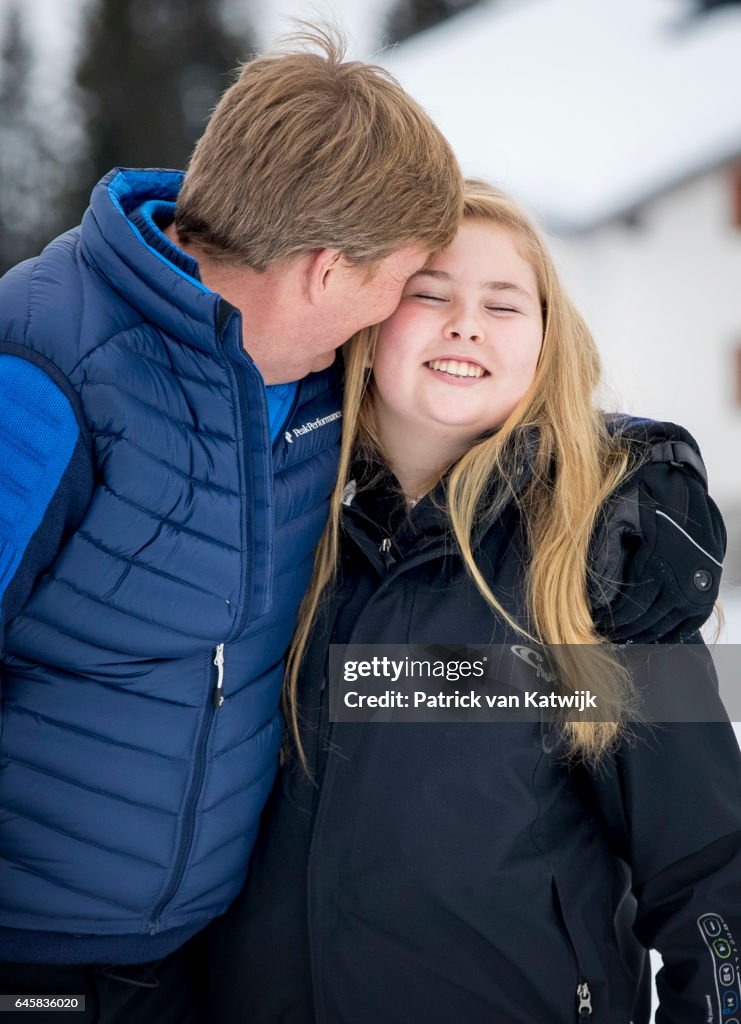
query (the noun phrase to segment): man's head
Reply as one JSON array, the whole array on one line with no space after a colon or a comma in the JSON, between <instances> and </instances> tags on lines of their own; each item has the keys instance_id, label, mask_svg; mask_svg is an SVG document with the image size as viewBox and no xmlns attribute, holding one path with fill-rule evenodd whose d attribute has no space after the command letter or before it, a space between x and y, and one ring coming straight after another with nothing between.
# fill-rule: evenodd
<instances>
[{"instance_id":1,"label":"man's head","mask_svg":"<svg viewBox=\"0 0 741 1024\"><path fill-rule=\"evenodd\" d=\"M272 264L324 249L339 251L346 262L368 268L411 243L431 252L447 245L456 232L462 207L462 179L452 150L432 121L383 68L344 59L342 40L333 29L311 29L295 37L303 48L293 52L260 56L244 66L237 80L223 95L194 151L176 208L175 224L180 241L194 245L208 258L263 271Z\"/></svg>"}]
</instances>

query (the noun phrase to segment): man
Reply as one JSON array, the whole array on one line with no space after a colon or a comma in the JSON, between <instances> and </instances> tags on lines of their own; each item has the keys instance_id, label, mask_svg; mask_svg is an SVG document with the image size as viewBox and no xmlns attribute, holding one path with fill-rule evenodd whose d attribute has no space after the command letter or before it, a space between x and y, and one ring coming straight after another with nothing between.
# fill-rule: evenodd
<instances>
[{"instance_id":1,"label":"man","mask_svg":"<svg viewBox=\"0 0 741 1024\"><path fill-rule=\"evenodd\" d=\"M282 657L291 634L334 480L340 424L334 355L350 334L391 314L406 280L454 236L461 206L461 180L452 151L428 117L381 69L344 59L332 33L309 34L310 47L248 63L215 110L186 172L114 170L96 187L82 225L6 275L0 286L0 587L3 713L0 768L0 993L86 994L86 1021L186 1021L186 975L171 954L228 906L243 881L259 815L274 777L282 730L278 709Z\"/></svg>"}]
</instances>

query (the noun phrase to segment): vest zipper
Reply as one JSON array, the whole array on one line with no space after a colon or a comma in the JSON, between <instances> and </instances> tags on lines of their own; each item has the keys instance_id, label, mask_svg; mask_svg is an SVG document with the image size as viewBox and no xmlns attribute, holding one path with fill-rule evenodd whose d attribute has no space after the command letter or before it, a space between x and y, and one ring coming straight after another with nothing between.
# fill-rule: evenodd
<instances>
[{"instance_id":1,"label":"vest zipper","mask_svg":"<svg viewBox=\"0 0 741 1024\"><path fill-rule=\"evenodd\" d=\"M272 531L273 507L273 466L269 419L263 381L258 370L242 346L240 317L240 335L223 331L222 339L228 372L232 378L236 390L237 404L236 412L242 423L242 485L255 501L255 507L246 510L247 528L253 533L251 550L244 553L241 587L241 611L230 632L227 641L241 636L251 616L264 615L272 601L273 536ZM254 429L250 415L250 391L254 391L255 401L252 405L252 417L259 416L263 437L267 437L267 445L258 453L253 446ZM257 571L255 553L264 549L262 569L264 580L261 590L256 589L254 575ZM266 527L259 539L254 536L257 506L263 504ZM252 377L252 387L248 386L247 374ZM253 585L248 593L249 582ZM225 323L232 323L229 317Z\"/></svg>"},{"instance_id":2,"label":"vest zipper","mask_svg":"<svg viewBox=\"0 0 741 1024\"><path fill-rule=\"evenodd\" d=\"M214 666L217 668L217 677L213 695L214 708L218 710L224 703L225 698L223 689L224 671L224 643L219 643L215 649L215 655L213 661Z\"/></svg>"},{"instance_id":3,"label":"vest zipper","mask_svg":"<svg viewBox=\"0 0 741 1024\"><path fill-rule=\"evenodd\" d=\"M213 690L213 698L206 701L206 711L196 743L192 781L184 802L183 824L171 880L155 909L149 922L148 933L152 935L159 933L161 917L174 897L182 881L190 854L195 829L196 807L200 796L206 768L206 750L216 709L224 702L223 686L224 643L216 645L213 660L209 657L209 671L213 664L216 668L216 678ZM210 670L210 682L213 683L213 672Z\"/></svg>"}]
</instances>

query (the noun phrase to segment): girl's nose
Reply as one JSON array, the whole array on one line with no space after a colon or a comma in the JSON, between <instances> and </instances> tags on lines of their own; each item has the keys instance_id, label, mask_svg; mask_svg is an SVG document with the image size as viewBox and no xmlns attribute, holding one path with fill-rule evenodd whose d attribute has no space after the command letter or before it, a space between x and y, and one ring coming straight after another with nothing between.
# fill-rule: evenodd
<instances>
[{"instance_id":1,"label":"girl's nose","mask_svg":"<svg viewBox=\"0 0 741 1024\"><path fill-rule=\"evenodd\" d=\"M452 318L446 327L445 332L446 337L452 340L457 340L470 341L475 343L479 343L483 341L483 331L481 327L473 318L465 317Z\"/></svg>"}]
</instances>

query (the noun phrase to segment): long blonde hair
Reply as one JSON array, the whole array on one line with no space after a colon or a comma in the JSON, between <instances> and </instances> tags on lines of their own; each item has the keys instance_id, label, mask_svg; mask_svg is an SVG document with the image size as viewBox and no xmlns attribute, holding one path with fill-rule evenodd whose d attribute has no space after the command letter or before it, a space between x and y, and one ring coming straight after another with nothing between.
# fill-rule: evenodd
<instances>
[{"instance_id":1,"label":"long blonde hair","mask_svg":"<svg viewBox=\"0 0 741 1024\"><path fill-rule=\"evenodd\" d=\"M549 650L564 683L574 689L587 677L604 721L571 721L564 725L569 755L595 764L613 748L634 705L631 681L610 647L596 632L588 596L590 544L601 508L635 462L635 451L606 428L604 414L594 405L594 393L600 378L600 359L590 331L564 291L547 248L533 223L507 195L480 180L468 179L465 191L464 218L489 222L510 231L521 256L531 264L537 280L544 317L543 343L533 383L498 430L474 443L449 469L446 485L447 509L453 533L468 573L494 613L505 619L518 633L554 647ZM383 456L374 424L372 392L367 368L372 362L378 328L369 328L356 335L344 349L346 371L342 445L337 486L332 496L329 521L318 546L313 577L301 609L288 659L284 703L295 745L305 766L299 731L297 684L300 667L323 594L331 591L338 562L342 517L342 495L349 478L352 456L359 449ZM521 506L530 554L526 576L527 622L516 622L500 604L476 562L471 540L481 515L494 516L515 493ZM522 493L517 494L517 476L525 459L533 473Z\"/></svg>"}]
</instances>

